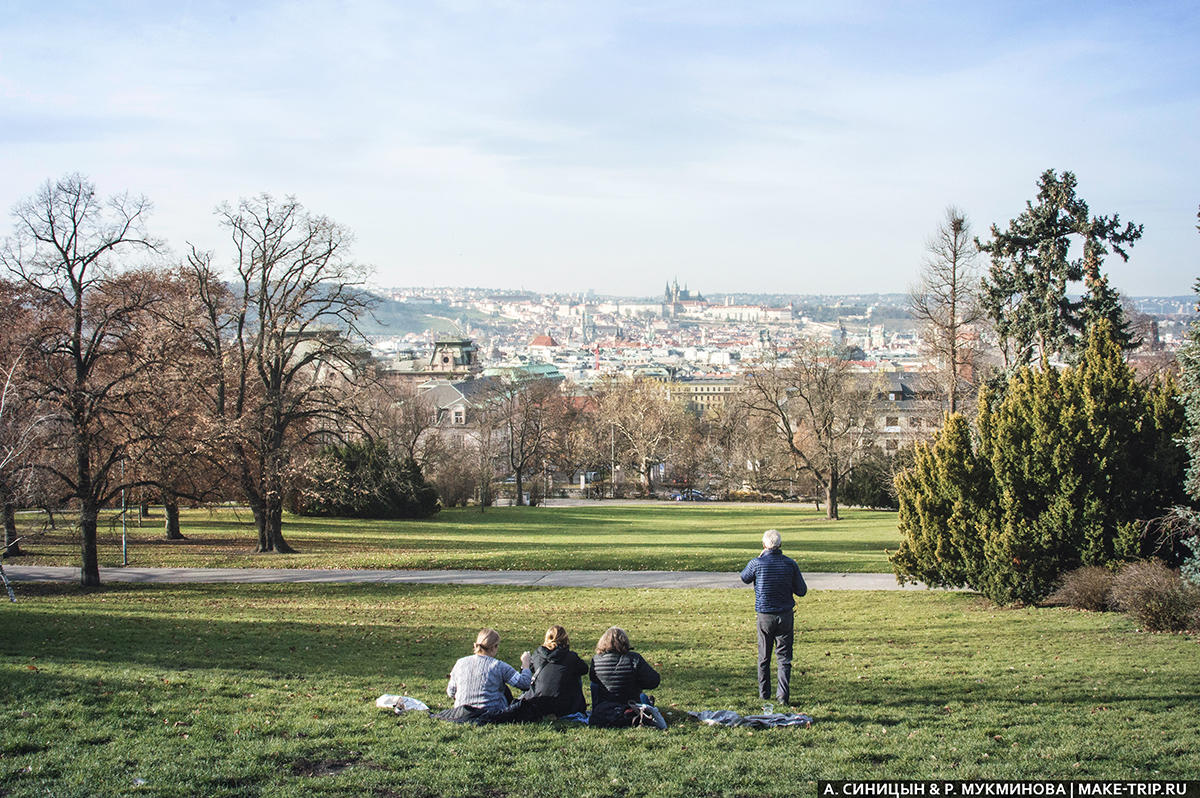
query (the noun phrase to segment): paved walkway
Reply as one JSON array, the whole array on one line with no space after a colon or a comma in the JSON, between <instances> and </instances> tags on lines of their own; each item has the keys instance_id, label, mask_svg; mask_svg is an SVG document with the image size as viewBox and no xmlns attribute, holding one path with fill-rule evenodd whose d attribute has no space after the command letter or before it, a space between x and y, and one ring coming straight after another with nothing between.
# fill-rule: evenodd
<instances>
[{"instance_id":1,"label":"paved walkway","mask_svg":"<svg viewBox=\"0 0 1200 798\"><path fill-rule=\"evenodd\" d=\"M101 582L171 583L359 583L474 584L606 588L690 588L747 589L736 573L648 571L572 571L391 570L223 568L101 568ZM901 587L892 574L804 573L806 583L813 590L922 590L924 586L911 584ZM4 570L13 581L76 582L79 578L79 567L8 565Z\"/></svg>"}]
</instances>

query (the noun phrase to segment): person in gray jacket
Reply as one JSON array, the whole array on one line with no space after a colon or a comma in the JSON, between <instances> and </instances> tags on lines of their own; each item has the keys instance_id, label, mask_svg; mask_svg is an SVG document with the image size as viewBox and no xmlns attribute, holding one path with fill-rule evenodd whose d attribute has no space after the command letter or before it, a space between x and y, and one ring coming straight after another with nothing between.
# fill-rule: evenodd
<instances>
[{"instance_id":1,"label":"person in gray jacket","mask_svg":"<svg viewBox=\"0 0 1200 798\"><path fill-rule=\"evenodd\" d=\"M436 714L439 719L462 723L487 723L506 709L510 703L508 685L526 691L531 687L531 657L528 651L521 654L521 671L495 658L501 637L494 629L484 628L479 631L474 646L474 654L458 659L451 671L446 691L448 696L454 699L454 708Z\"/></svg>"},{"instance_id":2,"label":"person in gray jacket","mask_svg":"<svg viewBox=\"0 0 1200 798\"><path fill-rule=\"evenodd\" d=\"M782 704L790 704L790 679L793 648L794 605L793 595L803 597L808 590L796 562L782 553L781 537L778 531L771 529L765 532L762 539L763 551L758 557L750 561L741 574L742 581L755 586L755 605L757 620L759 697L763 699L769 698L771 653L774 648L777 662L776 700Z\"/></svg>"}]
</instances>

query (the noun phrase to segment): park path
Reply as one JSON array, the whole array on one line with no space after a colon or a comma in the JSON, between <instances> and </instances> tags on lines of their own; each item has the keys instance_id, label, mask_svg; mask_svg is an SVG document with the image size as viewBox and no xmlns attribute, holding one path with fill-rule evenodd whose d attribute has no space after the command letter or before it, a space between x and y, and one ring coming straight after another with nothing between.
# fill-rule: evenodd
<instances>
[{"instance_id":1,"label":"park path","mask_svg":"<svg viewBox=\"0 0 1200 798\"><path fill-rule=\"evenodd\" d=\"M353 583L499 585L604 588L688 588L749 589L736 573L655 571L520 570L504 571L460 570L273 569L255 568L151 568L110 567L101 569L101 582L122 582L164 584L195 583ZM894 575L874 573L804 573L806 583L812 590L923 590L920 584L899 585ZM13 581L74 582L79 579L79 567L7 565L4 570Z\"/></svg>"}]
</instances>

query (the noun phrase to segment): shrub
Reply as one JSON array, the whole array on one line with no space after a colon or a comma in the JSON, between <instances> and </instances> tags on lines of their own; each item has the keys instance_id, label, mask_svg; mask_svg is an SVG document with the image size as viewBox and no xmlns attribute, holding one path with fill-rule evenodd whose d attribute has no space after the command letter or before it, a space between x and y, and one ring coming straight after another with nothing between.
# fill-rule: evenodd
<instances>
[{"instance_id":1,"label":"shrub","mask_svg":"<svg viewBox=\"0 0 1200 798\"><path fill-rule=\"evenodd\" d=\"M730 491L727 497L727 501L754 502L778 502L782 500L778 494L746 488Z\"/></svg>"},{"instance_id":2,"label":"shrub","mask_svg":"<svg viewBox=\"0 0 1200 798\"><path fill-rule=\"evenodd\" d=\"M878 509L899 509L894 482L896 473L912 463L912 447L907 447L890 456L874 446L859 464L855 465L849 476L839 490L839 499L843 504Z\"/></svg>"},{"instance_id":3,"label":"shrub","mask_svg":"<svg viewBox=\"0 0 1200 798\"><path fill-rule=\"evenodd\" d=\"M1113 605L1134 617L1148 631L1180 631L1195 625L1197 611L1200 607L1200 589L1186 582L1174 571L1158 560L1144 560L1127 564L1118 571L1112 586Z\"/></svg>"},{"instance_id":4,"label":"shrub","mask_svg":"<svg viewBox=\"0 0 1200 798\"><path fill-rule=\"evenodd\" d=\"M365 441L327 447L307 464L303 481L293 493L290 510L302 515L354 517L359 518L426 518L439 510L437 491L423 478L419 465L410 459L394 457L382 443Z\"/></svg>"},{"instance_id":5,"label":"shrub","mask_svg":"<svg viewBox=\"0 0 1200 798\"><path fill-rule=\"evenodd\" d=\"M1111 600L1111 592L1115 576L1109 569L1099 566L1085 566L1064 574L1061 578L1057 589L1046 599L1049 604L1091 611L1102 611L1109 608Z\"/></svg>"}]
</instances>

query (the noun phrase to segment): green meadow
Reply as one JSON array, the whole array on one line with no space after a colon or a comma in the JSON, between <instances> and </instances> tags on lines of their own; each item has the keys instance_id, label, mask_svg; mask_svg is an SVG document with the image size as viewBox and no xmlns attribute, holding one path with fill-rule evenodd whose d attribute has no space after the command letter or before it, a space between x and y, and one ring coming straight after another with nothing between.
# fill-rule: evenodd
<instances>
[{"instance_id":1,"label":"green meadow","mask_svg":"<svg viewBox=\"0 0 1200 798\"><path fill-rule=\"evenodd\" d=\"M756 710L753 597L741 590L602 590L457 586L291 585L109 586L91 593L72 586L19 584L19 601L0 608L0 796L294 796L570 795L574 796L813 795L818 778L1193 778L1200 769L1200 731L1194 711L1200 698L1200 652L1194 637L1140 633L1125 616L1058 609L997 609L967 593L813 592L798 604L794 703L816 720L812 727L758 731L707 727L688 719L687 709ZM459 727L413 713L396 716L373 706L381 693L404 693L443 709L445 679L455 659L469 652L475 629L488 624L502 632L500 657L513 662L554 621L568 626L576 649L586 656L604 627L619 623L664 678L656 696L671 722L670 731L589 729L552 722L520 727Z\"/></svg>"},{"instance_id":2,"label":"green meadow","mask_svg":"<svg viewBox=\"0 0 1200 798\"><path fill-rule=\"evenodd\" d=\"M451 508L425 521L388 521L286 517L284 535L300 553L286 556L254 554L255 533L249 511L228 508L185 510L181 518L184 541L167 541L163 535L161 511L139 524L134 516L125 522L130 565L152 567L416 568L638 570L739 571L759 549L763 530L776 527L784 536L784 548L806 571L890 572L886 553L899 545L895 513L848 509L841 521L829 521L811 507L796 505L681 504L613 504L609 505L562 507ZM46 529L41 514L21 514L21 530L30 536L21 546L31 554L12 563L71 566L80 563L77 538L69 514L58 517L58 529ZM100 565L121 565L121 528L118 515L106 514L100 528Z\"/></svg>"}]
</instances>

